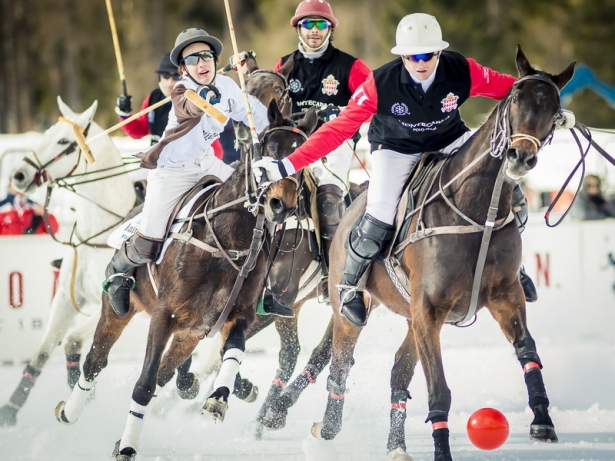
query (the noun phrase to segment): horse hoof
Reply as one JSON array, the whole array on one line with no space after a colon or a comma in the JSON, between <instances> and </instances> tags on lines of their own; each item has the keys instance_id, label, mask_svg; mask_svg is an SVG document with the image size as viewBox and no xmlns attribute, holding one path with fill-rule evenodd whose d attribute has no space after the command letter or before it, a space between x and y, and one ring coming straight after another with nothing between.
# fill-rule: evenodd
<instances>
[{"instance_id":1,"label":"horse hoof","mask_svg":"<svg viewBox=\"0 0 615 461\"><path fill-rule=\"evenodd\" d=\"M311 433L313 437L319 440L324 440L324 439L321 434L321 433L323 426L323 422L317 422L319 423L314 423L311 429Z\"/></svg>"},{"instance_id":2,"label":"horse hoof","mask_svg":"<svg viewBox=\"0 0 615 461\"><path fill-rule=\"evenodd\" d=\"M11 406L11 405L7 404L0 408L0 426L16 426L16 417L18 409Z\"/></svg>"},{"instance_id":3,"label":"horse hoof","mask_svg":"<svg viewBox=\"0 0 615 461\"><path fill-rule=\"evenodd\" d=\"M399 447L394 450L389 451L388 454L388 459L391 461L414 461L412 457L408 455L404 449L400 447Z\"/></svg>"},{"instance_id":4,"label":"horse hoof","mask_svg":"<svg viewBox=\"0 0 615 461\"><path fill-rule=\"evenodd\" d=\"M202 414L209 413L217 421L223 422L224 420L225 414L228 408L228 404L225 401L210 397L206 401L202 408Z\"/></svg>"},{"instance_id":5,"label":"horse hoof","mask_svg":"<svg viewBox=\"0 0 615 461\"><path fill-rule=\"evenodd\" d=\"M74 424L74 421L72 422L68 420L64 412L66 402L62 401L56 406L55 411L55 416L57 420L61 423L66 425L70 425Z\"/></svg>"},{"instance_id":6,"label":"horse hoof","mask_svg":"<svg viewBox=\"0 0 615 461\"><path fill-rule=\"evenodd\" d=\"M192 384L189 388L185 389L180 389L178 386L178 395L184 400L191 400L197 397L200 390L200 383L196 375L193 380Z\"/></svg>"},{"instance_id":7,"label":"horse hoof","mask_svg":"<svg viewBox=\"0 0 615 461\"><path fill-rule=\"evenodd\" d=\"M243 401L247 403L252 403L257 400L259 394L259 390L257 386L253 385L251 390L247 397Z\"/></svg>"},{"instance_id":8,"label":"horse hoof","mask_svg":"<svg viewBox=\"0 0 615 461\"><path fill-rule=\"evenodd\" d=\"M537 441L551 443L557 443L558 439L553 426L549 425L539 424L532 424L530 427L530 439Z\"/></svg>"},{"instance_id":9,"label":"horse hoof","mask_svg":"<svg viewBox=\"0 0 615 461\"><path fill-rule=\"evenodd\" d=\"M126 447L120 451L119 448L121 441L122 440L118 440L115 444L114 449L111 455L117 461L128 461L135 460L137 454L135 450L131 447Z\"/></svg>"},{"instance_id":10,"label":"horse hoof","mask_svg":"<svg viewBox=\"0 0 615 461\"><path fill-rule=\"evenodd\" d=\"M285 427L286 419L286 414L276 411L272 408L268 408L264 416L260 419L261 424L271 430L277 430L281 429Z\"/></svg>"}]
</instances>

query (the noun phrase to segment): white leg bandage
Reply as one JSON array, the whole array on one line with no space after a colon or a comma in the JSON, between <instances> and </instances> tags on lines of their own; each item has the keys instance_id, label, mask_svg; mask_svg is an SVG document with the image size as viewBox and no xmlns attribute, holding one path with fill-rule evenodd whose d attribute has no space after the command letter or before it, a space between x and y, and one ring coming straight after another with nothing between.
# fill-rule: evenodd
<instances>
[{"instance_id":1,"label":"white leg bandage","mask_svg":"<svg viewBox=\"0 0 615 461\"><path fill-rule=\"evenodd\" d=\"M222 365L219 373L214 383L213 388L215 390L226 386L230 391L232 393L234 389L235 378L239 370L240 365L243 360L245 353L237 348L227 350L224 355Z\"/></svg>"},{"instance_id":2,"label":"white leg bandage","mask_svg":"<svg viewBox=\"0 0 615 461\"><path fill-rule=\"evenodd\" d=\"M145 413L147 407L140 405L132 400L131 400L129 412L126 422L125 428L121 438L119 449L120 451L126 447L130 447L137 451L138 451L138 444L143 425Z\"/></svg>"},{"instance_id":3,"label":"white leg bandage","mask_svg":"<svg viewBox=\"0 0 615 461\"><path fill-rule=\"evenodd\" d=\"M77 384L75 385L71 394L64 408L64 416L71 422L75 422L80 417L82 413L94 382L87 382L83 373L82 373Z\"/></svg>"}]
</instances>

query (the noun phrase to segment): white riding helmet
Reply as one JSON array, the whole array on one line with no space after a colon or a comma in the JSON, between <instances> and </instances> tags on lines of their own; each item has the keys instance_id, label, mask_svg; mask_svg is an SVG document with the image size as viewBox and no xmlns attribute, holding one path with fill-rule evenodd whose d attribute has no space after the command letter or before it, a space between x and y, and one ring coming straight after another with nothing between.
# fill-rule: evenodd
<instances>
[{"instance_id":1,"label":"white riding helmet","mask_svg":"<svg viewBox=\"0 0 615 461\"><path fill-rule=\"evenodd\" d=\"M391 49L391 53L404 56L417 54L434 52L442 50L448 47L449 43L442 40L442 34L440 26L438 22L434 16L422 13L415 13L406 16L399 22L396 33L396 46Z\"/></svg>"}]
</instances>

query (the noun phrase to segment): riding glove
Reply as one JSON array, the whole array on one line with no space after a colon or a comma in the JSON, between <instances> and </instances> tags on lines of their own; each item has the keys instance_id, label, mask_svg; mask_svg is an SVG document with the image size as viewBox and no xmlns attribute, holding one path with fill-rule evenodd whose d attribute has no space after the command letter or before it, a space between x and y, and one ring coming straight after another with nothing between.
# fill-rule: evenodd
<instances>
[{"instance_id":1,"label":"riding glove","mask_svg":"<svg viewBox=\"0 0 615 461\"><path fill-rule=\"evenodd\" d=\"M252 171L256 181L259 185L263 177L263 172L266 173L267 177L269 181L277 181L288 175L286 174L282 173L279 162L271 157L264 157L259 160L252 162Z\"/></svg>"},{"instance_id":2,"label":"riding glove","mask_svg":"<svg viewBox=\"0 0 615 461\"><path fill-rule=\"evenodd\" d=\"M221 99L221 94L217 87L211 84L205 84L207 85L202 85L197 88L198 95L207 101L212 105L220 103ZM209 99L207 98L209 94Z\"/></svg>"},{"instance_id":3,"label":"riding glove","mask_svg":"<svg viewBox=\"0 0 615 461\"><path fill-rule=\"evenodd\" d=\"M118 96L115 111L118 115L123 116L129 116L132 111L132 104L131 106L132 96L130 95L122 94Z\"/></svg>"},{"instance_id":4,"label":"riding glove","mask_svg":"<svg viewBox=\"0 0 615 461\"><path fill-rule=\"evenodd\" d=\"M335 119L341 112L340 108L337 106L332 105L328 105L328 106L320 111L319 112L319 117L326 122L328 122L331 120Z\"/></svg>"}]
</instances>

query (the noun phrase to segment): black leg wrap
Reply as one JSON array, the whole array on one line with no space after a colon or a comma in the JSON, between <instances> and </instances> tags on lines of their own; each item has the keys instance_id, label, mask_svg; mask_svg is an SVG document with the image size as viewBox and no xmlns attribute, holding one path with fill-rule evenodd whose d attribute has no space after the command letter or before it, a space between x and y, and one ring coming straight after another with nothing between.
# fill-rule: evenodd
<instances>
[{"instance_id":1,"label":"black leg wrap","mask_svg":"<svg viewBox=\"0 0 615 461\"><path fill-rule=\"evenodd\" d=\"M393 390L391 393L390 428L387 446L387 453L400 447L406 452L405 435L405 424L407 412L406 409L406 401L411 398L409 392L405 390Z\"/></svg>"},{"instance_id":2,"label":"black leg wrap","mask_svg":"<svg viewBox=\"0 0 615 461\"><path fill-rule=\"evenodd\" d=\"M443 428L432 431L432 436L434 440L434 461L452 461L452 456L450 451L449 436L449 428Z\"/></svg>"},{"instance_id":3,"label":"black leg wrap","mask_svg":"<svg viewBox=\"0 0 615 461\"><path fill-rule=\"evenodd\" d=\"M538 355L535 351L528 351L520 354L519 353L518 359L522 367L524 367L527 363L531 362L535 362L539 364L542 370L543 366L540 359Z\"/></svg>"},{"instance_id":4,"label":"black leg wrap","mask_svg":"<svg viewBox=\"0 0 615 461\"><path fill-rule=\"evenodd\" d=\"M430 421L433 423L442 422L447 422L448 420L448 412L441 410L434 410L429 412L426 420L425 421L426 423Z\"/></svg>"},{"instance_id":5,"label":"black leg wrap","mask_svg":"<svg viewBox=\"0 0 615 461\"><path fill-rule=\"evenodd\" d=\"M13 393L10 398L10 402L15 406L22 407L27 399L31 390L35 384L36 380L40 375L41 371L34 368L30 365L27 365L23 372L23 376L18 386Z\"/></svg>"},{"instance_id":6,"label":"black leg wrap","mask_svg":"<svg viewBox=\"0 0 615 461\"><path fill-rule=\"evenodd\" d=\"M328 440L332 440L338 434L341 429L342 423L343 408L344 402L345 384L336 384L330 376L327 382L327 390L329 391L329 395L321 432L323 439Z\"/></svg>"},{"instance_id":7,"label":"black leg wrap","mask_svg":"<svg viewBox=\"0 0 615 461\"><path fill-rule=\"evenodd\" d=\"M79 379L81 373L80 372L79 364L80 362L81 354L66 354L67 366L67 374L68 384L70 387L72 389Z\"/></svg>"},{"instance_id":8,"label":"black leg wrap","mask_svg":"<svg viewBox=\"0 0 615 461\"><path fill-rule=\"evenodd\" d=\"M528 389L529 403L530 408L534 408L536 405L543 404L549 405L549 401L544 384L542 374L540 370L534 368L526 372L524 377L527 388Z\"/></svg>"}]
</instances>

